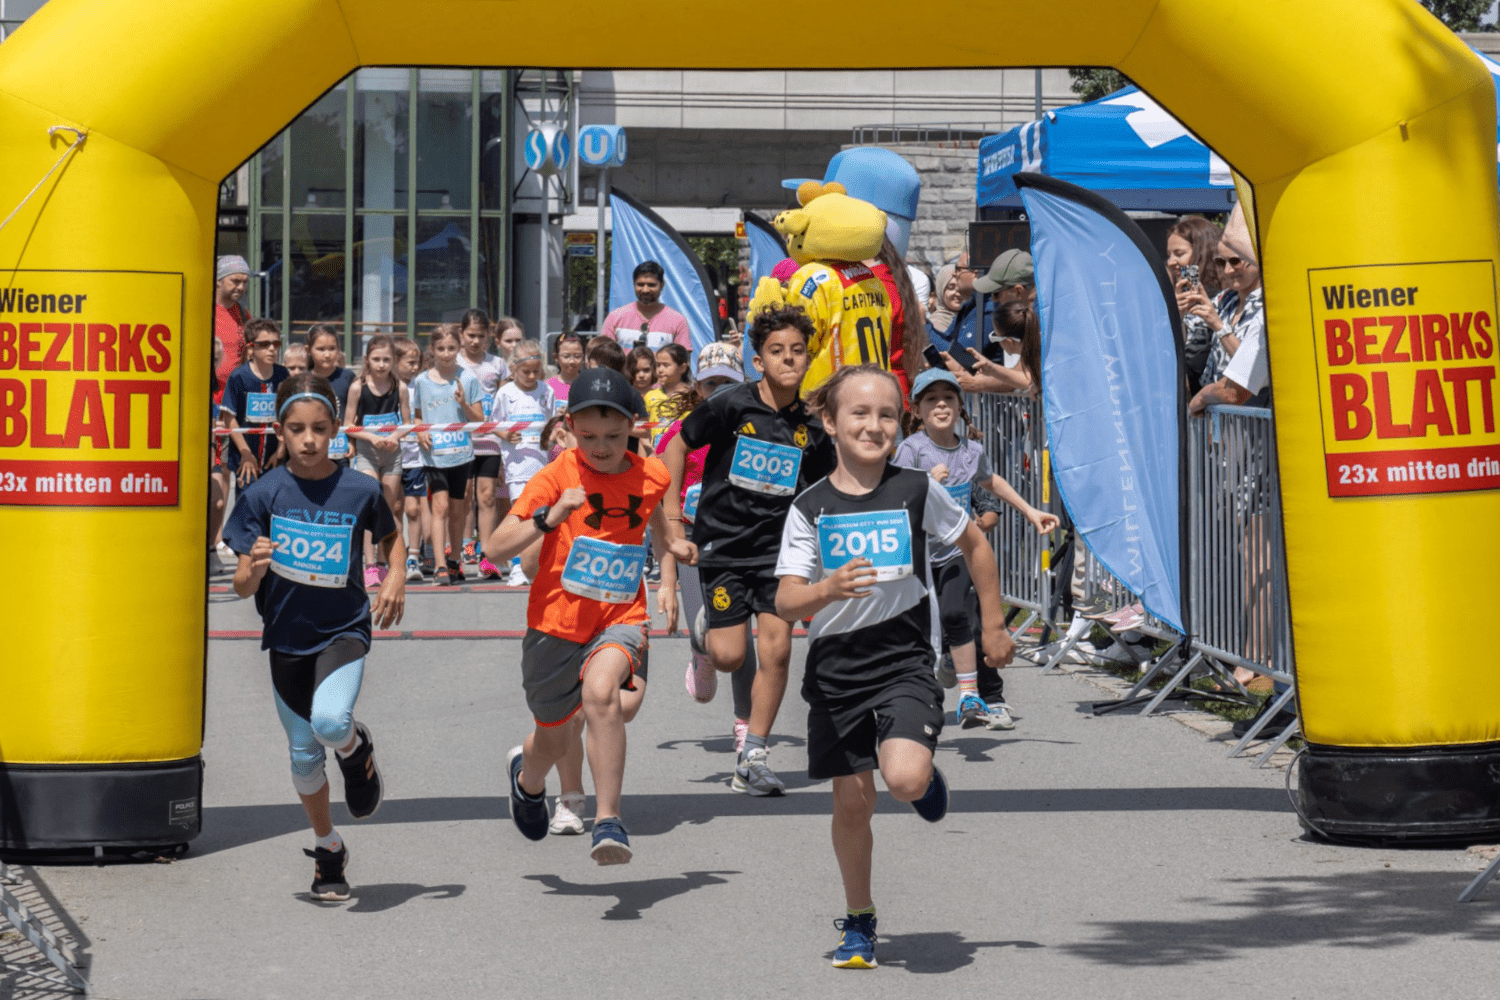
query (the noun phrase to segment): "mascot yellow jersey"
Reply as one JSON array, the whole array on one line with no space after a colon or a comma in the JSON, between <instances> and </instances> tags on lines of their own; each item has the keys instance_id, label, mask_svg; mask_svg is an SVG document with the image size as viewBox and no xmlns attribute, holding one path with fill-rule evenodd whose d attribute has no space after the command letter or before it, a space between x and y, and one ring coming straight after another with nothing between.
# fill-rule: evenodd
<instances>
[{"instance_id":1,"label":"mascot yellow jersey","mask_svg":"<svg viewBox=\"0 0 1500 1000\"><path fill-rule=\"evenodd\" d=\"M807 345L811 362L803 383L804 396L813 391L839 368L848 365L873 364L890 370L890 333L892 310L886 288L879 278L864 264L856 262L814 262L801 267L786 284L786 304L804 309L816 327L815 339Z\"/></svg>"}]
</instances>

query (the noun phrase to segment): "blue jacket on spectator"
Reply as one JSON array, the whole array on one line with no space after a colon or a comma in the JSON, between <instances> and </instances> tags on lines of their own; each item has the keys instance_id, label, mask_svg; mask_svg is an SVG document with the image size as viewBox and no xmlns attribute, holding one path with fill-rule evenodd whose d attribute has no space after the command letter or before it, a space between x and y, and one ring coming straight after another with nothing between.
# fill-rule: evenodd
<instances>
[{"instance_id":1,"label":"blue jacket on spectator","mask_svg":"<svg viewBox=\"0 0 1500 1000\"><path fill-rule=\"evenodd\" d=\"M974 296L969 299L959 311L946 332L936 331L929 322L928 329L929 340L939 350L950 354L971 347L987 355L992 354L989 335L992 329L992 308L989 296ZM976 300L981 305L976 308Z\"/></svg>"}]
</instances>

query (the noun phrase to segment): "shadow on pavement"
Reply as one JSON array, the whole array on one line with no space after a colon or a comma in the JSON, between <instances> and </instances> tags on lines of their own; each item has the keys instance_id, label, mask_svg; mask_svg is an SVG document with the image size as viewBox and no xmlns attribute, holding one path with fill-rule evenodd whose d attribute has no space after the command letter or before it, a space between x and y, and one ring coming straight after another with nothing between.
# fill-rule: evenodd
<instances>
[{"instance_id":1,"label":"shadow on pavement","mask_svg":"<svg viewBox=\"0 0 1500 1000\"><path fill-rule=\"evenodd\" d=\"M591 885L572 883L552 874L527 875L525 879L537 882L546 888L549 895L596 897L617 899L616 904L604 912L601 920L633 920L641 918L642 912L663 901L707 886L727 884L727 879L718 876L742 874L737 871L695 871L683 873L680 877L657 878L631 882L617 882Z\"/></svg>"},{"instance_id":2,"label":"shadow on pavement","mask_svg":"<svg viewBox=\"0 0 1500 1000\"><path fill-rule=\"evenodd\" d=\"M418 898L429 896L434 900L451 899L461 896L467 889L467 885L455 884L428 886L412 883L386 883L352 886L350 893L352 903L332 902L313 899L308 893L297 893L294 897L322 908L337 908L352 913L372 913L383 912Z\"/></svg>"},{"instance_id":3,"label":"shadow on pavement","mask_svg":"<svg viewBox=\"0 0 1500 1000\"><path fill-rule=\"evenodd\" d=\"M957 737L943 740L937 747L937 753L958 753L965 762L991 762L995 759L988 752L1010 744L1029 743L1045 743L1059 745L1076 745L1076 741L1045 740L1029 737Z\"/></svg>"},{"instance_id":4,"label":"shadow on pavement","mask_svg":"<svg viewBox=\"0 0 1500 1000\"><path fill-rule=\"evenodd\" d=\"M1217 811L1279 813L1294 816L1282 789L1204 787L1013 789L957 789L951 793L949 813L970 814ZM633 835L653 836L667 834L680 825L703 825L717 818L824 816L830 812L830 798L819 782L780 797L756 798L728 791L630 795L627 790L624 803L627 825ZM192 844L186 860L305 830L307 820L299 804L287 803L244 806L217 806L204 808L203 832ZM360 826L477 820L508 824L508 799L498 796L387 799L377 816ZM876 809L879 814L910 814L910 807L882 794ZM335 805L335 823L348 819L342 805ZM728 780L722 774L712 780Z\"/></svg>"},{"instance_id":5,"label":"shadow on pavement","mask_svg":"<svg viewBox=\"0 0 1500 1000\"><path fill-rule=\"evenodd\" d=\"M1003 948L1032 949L1046 947L1038 942L1021 940L1003 941L967 941L957 932L945 931L892 935L880 934L877 941L876 958L881 968L901 968L910 973L919 974L950 973L973 963L982 948ZM831 963L833 952L831 948L824 955Z\"/></svg>"},{"instance_id":6,"label":"shadow on pavement","mask_svg":"<svg viewBox=\"0 0 1500 1000\"><path fill-rule=\"evenodd\" d=\"M1197 912L1181 920L1127 920L1095 923L1101 934L1098 940L1062 945L1068 953L1102 964L1131 967L1197 964L1235 959L1244 953L1306 945L1375 951L1439 938L1493 942L1500 931L1500 897L1471 904L1455 904L1457 894L1472 875L1464 872L1405 872L1382 870L1316 877L1284 877L1225 880L1225 893L1239 889L1242 894L1235 899L1185 899ZM1211 906L1222 915L1216 918L1202 916L1202 907Z\"/></svg>"}]
</instances>

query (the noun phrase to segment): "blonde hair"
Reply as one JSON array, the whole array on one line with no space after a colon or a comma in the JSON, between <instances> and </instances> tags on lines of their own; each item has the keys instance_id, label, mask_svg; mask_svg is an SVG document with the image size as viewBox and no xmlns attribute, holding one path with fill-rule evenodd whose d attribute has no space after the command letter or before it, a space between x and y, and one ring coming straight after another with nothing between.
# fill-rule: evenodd
<instances>
[{"instance_id":1,"label":"blonde hair","mask_svg":"<svg viewBox=\"0 0 1500 1000\"><path fill-rule=\"evenodd\" d=\"M889 371L877 365L842 366L815 391L807 404L827 423L836 417L842 388L848 382L858 377L877 377L886 381L893 389L899 404L903 397L899 380Z\"/></svg>"}]
</instances>

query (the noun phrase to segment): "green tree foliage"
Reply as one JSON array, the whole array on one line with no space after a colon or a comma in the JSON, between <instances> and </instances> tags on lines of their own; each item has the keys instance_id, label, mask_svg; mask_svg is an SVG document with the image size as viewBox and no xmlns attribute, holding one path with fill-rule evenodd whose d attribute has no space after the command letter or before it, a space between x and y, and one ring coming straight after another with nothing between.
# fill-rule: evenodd
<instances>
[{"instance_id":1,"label":"green tree foliage","mask_svg":"<svg viewBox=\"0 0 1500 1000\"><path fill-rule=\"evenodd\" d=\"M1496 24L1482 24L1481 19L1494 5L1494 0L1419 0L1423 6L1430 11L1452 30L1457 32L1496 31Z\"/></svg>"},{"instance_id":2,"label":"green tree foliage","mask_svg":"<svg viewBox=\"0 0 1500 1000\"><path fill-rule=\"evenodd\" d=\"M1094 67L1092 68L1070 68L1069 73L1072 80L1071 89L1084 102L1096 100L1129 85L1130 81L1118 71L1110 68Z\"/></svg>"}]
</instances>

